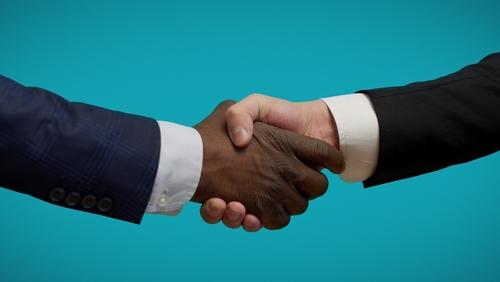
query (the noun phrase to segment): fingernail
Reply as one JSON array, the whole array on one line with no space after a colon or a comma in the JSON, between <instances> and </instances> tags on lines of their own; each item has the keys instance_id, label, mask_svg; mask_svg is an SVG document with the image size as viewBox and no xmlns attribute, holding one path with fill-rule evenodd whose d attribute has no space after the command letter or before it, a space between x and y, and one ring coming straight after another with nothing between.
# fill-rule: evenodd
<instances>
[{"instance_id":1,"label":"fingernail","mask_svg":"<svg viewBox=\"0 0 500 282\"><path fill-rule=\"evenodd\" d=\"M232 131L232 136L235 142L241 143L242 142L246 139L248 135L248 131L244 128L238 127Z\"/></svg>"}]
</instances>

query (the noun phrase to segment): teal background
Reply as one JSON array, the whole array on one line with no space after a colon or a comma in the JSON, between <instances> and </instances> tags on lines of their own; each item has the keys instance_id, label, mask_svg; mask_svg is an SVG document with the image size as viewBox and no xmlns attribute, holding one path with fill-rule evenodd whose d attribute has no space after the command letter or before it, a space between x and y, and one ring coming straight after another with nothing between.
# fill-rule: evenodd
<instances>
[{"instance_id":1,"label":"teal background","mask_svg":"<svg viewBox=\"0 0 500 282\"><path fill-rule=\"evenodd\" d=\"M218 102L224 99L240 99L253 91L298 101L346 93L360 89L397 85L444 75L500 49L500 1L326 1L10 1L0 0L0 73L27 85L44 87L70 99L190 125L204 118ZM205 225L199 216L198 205L190 204L176 217L146 215L140 226L61 208L4 189L0 189L0 281L423 281L499 281L500 155L496 154L464 165L366 190L358 183L349 185L330 175L332 185L326 196L312 202L306 215L294 217L287 229L249 234L239 230L230 230L221 225Z\"/></svg>"}]
</instances>

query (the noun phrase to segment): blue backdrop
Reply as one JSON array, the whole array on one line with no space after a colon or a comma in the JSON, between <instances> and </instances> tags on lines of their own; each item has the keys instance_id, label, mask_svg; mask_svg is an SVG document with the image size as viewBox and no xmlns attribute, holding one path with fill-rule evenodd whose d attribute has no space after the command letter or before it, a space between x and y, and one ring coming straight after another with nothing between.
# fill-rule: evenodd
<instances>
[{"instance_id":1,"label":"blue backdrop","mask_svg":"<svg viewBox=\"0 0 500 282\"><path fill-rule=\"evenodd\" d=\"M190 125L204 118L218 102L226 98L238 99L256 91L297 101L337 95L365 88L397 85L444 75L500 49L500 1L273 1L12 1L0 0L0 73L27 85L44 87L70 99ZM274 281L499 281L500 227L500 155L496 154L476 161L419 177L364 190L360 184L345 184L330 174L331 186L326 196L312 202L307 214L293 219L288 228L280 231L252 234L204 224L198 213L199 205L189 204L179 216L171 217L147 215L140 226L61 208L0 188L0 281Z\"/></svg>"}]
</instances>

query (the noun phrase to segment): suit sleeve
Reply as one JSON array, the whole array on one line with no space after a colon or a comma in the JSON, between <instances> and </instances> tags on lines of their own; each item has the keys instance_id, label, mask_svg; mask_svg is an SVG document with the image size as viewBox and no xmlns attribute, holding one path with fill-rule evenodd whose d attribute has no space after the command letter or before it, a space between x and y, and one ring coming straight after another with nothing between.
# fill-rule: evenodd
<instances>
[{"instance_id":1,"label":"suit sleeve","mask_svg":"<svg viewBox=\"0 0 500 282\"><path fill-rule=\"evenodd\" d=\"M85 104L70 102L55 94L43 89L26 87L0 75L0 185L8 189L27 194L53 204L135 223L140 223L149 199L157 170L160 147L160 134L157 122L148 118L109 110Z\"/></svg>"},{"instance_id":2,"label":"suit sleeve","mask_svg":"<svg viewBox=\"0 0 500 282\"><path fill-rule=\"evenodd\" d=\"M364 182L365 187L381 184L430 172L476 159L498 151L500 147L500 52L484 58L480 63L468 66L453 74L431 81L415 83L406 86L360 91L370 97L378 119L380 133L379 152L377 167L373 175Z\"/></svg>"}]
</instances>

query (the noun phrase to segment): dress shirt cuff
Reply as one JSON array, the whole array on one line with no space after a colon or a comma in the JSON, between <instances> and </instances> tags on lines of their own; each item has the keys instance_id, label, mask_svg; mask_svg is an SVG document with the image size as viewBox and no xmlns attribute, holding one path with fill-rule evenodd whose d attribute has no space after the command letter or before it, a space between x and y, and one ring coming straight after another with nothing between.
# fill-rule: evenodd
<instances>
[{"instance_id":1,"label":"dress shirt cuff","mask_svg":"<svg viewBox=\"0 0 500 282\"><path fill-rule=\"evenodd\" d=\"M363 181L370 177L374 172L377 164L379 149L379 127L377 117L370 100L365 94L358 93L331 97L322 99L328 106L335 120L339 136L340 151L342 152L345 160L345 169L341 176L344 181L350 182Z\"/></svg>"},{"instance_id":2,"label":"dress shirt cuff","mask_svg":"<svg viewBox=\"0 0 500 282\"><path fill-rule=\"evenodd\" d=\"M172 215L176 215L181 209L184 204L191 199L197 188L201 174L203 155L203 147L201 137L195 129L168 122L158 121L161 137L161 145L158 169L151 196L146 209L146 213L156 213Z\"/></svg>"}]
</instances>

